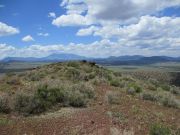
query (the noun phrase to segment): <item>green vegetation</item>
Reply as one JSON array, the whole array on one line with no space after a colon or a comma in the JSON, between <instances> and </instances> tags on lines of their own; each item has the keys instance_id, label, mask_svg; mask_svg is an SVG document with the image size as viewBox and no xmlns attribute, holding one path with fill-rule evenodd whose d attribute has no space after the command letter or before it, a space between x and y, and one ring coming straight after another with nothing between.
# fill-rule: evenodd
<instances>
[{"instance_id":1,"label":"green vegetation","mask_svg":"<svg viewBox=\"0 0 180 135\"><path fill-rule=\"evenodd\" d=\"M53 88L49 88L47 85L41 86L35 91L34 95L30 95L23 93L19 93L15 96L14 105L14 110L25 115L33 114L37 114L43 112L47 110L53 106L57 104L59 104L62 106L84 107L87 105L89 99L95 98L94 97L94 91L92 87L80 84L77 84L70 87Z\"/></svg>"},{"instance_id":2,"label":"green vegetation","mask_svg":"<svg viewBox=\"0 0 180 135\"><path fill-rule=\"evenodd\" d=\"M108 93L107 98L109 104L120 104L120 97L119 93Z\"/></svg>"},{"instance_id":3,"label":"green vegetation","mask_svg":"<svg viewBox=\"0 0 180 135\"><path fill-rule=\"evenodd\" d=\"M90 62L84 61L70 61L68 62L56 63L34 68L25 72L4 74L0 76L0 129L5 127L21 127L31 129L31 124L35 130L36 123L44 128L44 124L48 118L49 123L56 123L63 127L58 130L58 131L72 125L73 131L69 130L73 133L74 129L78 131L80 130L73 126L85 125L103 123L105 127L116 127L114 130L118 134L119 132L117 127L123 126L128 131L122 131L128 134L134 134L167 135L173 134L174 135L179 133L179 125L178 121L180 105L180 88L178 85L178 74L175 79L176 84L172 83L174 78L171 73L155 71L143 71L121 72L109 70ZM151 126L152 122L156 123L160 122L162 124L154 124ZM37 125L38 130L41 128ZM132 127L133 131L129 131ZM69 117L70 114L73 117ZM148 131L143 129L149 129ZM162 125L167 125L167 127Z\"/></svg>"},{"instance_id":4,"label":"green vegetation","mask_svg":"<svg viewBox=\"0 0 180 135\"><path fill-rule=\"evenodd\" d=\"M0 96L0 113L7 113L11 110L10 109L8 102L7 96Z\"/></svg>"},{"instance_id":5,"label":"green vegetation","mask_svg":"<svg viewBox=\"0 0 180 135\"><path fill-rule=\"evenodd\" d=\"M108 70L102 67L98 66L94 63L90 63L86 61L75 62L74 60L69 62L57 63L46 65L39 67L33 69L26 72L18 73L11 73L7 74L0 78L0 91L3 93L0 97L0 113L6 113L17 112L24 115L36 114L44 112L54 107L86 107L94 98L96 94L96 86L103 84L110 86L118 90L118 92L107 93L107 100L109 104L120 104L121 94L119 93L123 92L143 100L147 100L159 103L166 107L180 108L179 98L180 88L170 84L166 81L170 78L164 79L169 75L155 72L135 72L127 73Z\"/></svg>"},{"instance_id":6,"label":"green vegetation","mask_svg":"<svg viewBox=\"0 0 180 135\"><path fill-rule=\"evenodd\" d=\"M160 124L153 124L150 129L150 135L171 135L171 130L167 127Z\"/></svg>"}]
</instances>

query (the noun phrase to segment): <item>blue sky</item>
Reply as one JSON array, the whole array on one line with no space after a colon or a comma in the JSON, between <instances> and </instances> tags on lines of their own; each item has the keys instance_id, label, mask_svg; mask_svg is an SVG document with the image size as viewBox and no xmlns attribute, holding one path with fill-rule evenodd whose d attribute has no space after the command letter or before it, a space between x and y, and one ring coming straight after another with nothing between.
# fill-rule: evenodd
<instances>
[{"instance_id":1,"label":"blue sky","mask_svg":"<svg viewBox=\"0 0 180 135\"><path fill-rule=\"evenodd\" d=\"M9 56L15 56L28 57L32 56L37 57L42 57L54 53L73 53L86 56L95 57L102 57L126 55L133 55L138 54L150 56L151 55L160 55L179 56L180 48L180 0L151 0L153 1L145 0L113 0L109 1L103 0L26 0L0 0L0 59Z\"/></svg>"}]
</instances>

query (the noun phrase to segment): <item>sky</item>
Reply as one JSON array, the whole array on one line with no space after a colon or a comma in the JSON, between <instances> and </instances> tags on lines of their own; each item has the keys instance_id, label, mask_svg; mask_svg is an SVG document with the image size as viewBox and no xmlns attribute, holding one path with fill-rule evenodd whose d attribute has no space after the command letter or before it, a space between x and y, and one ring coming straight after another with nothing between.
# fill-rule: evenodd
<instances>
[{"instance_id":1,"label":"sky","mask_svg":"<svg viewBox=\"0 0 180 135\"><path fill-rule=\"evenodd\" d=\"M0 0L0 59L7 57L43 57L55 53L70 53L90 57L107 57L111 56L134 55L156 56L160 55L173 56L175 57L180 56L180 0L109 0L111 1L103 0Z\"/></svg>"}]
</instances>

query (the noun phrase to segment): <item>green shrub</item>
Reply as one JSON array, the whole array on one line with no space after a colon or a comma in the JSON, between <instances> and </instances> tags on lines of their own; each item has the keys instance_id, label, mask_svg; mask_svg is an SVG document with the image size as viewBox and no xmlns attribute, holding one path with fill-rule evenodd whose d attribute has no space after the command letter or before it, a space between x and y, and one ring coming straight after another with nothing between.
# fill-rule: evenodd
<instances>
[{"instance_id":1,"label":"green shrub","mask_svg":"<svg viewBox=\"0 0 180 135\"><path fill-rule=\"evenodd\" d=\"M35 95L29 95L22 93L16 95L15 99L14 108L17 112L22 113L26 115L31 114L37 114L45 111L50 108L54 105L58 103L62 103L64 106L67 105L68 99L69 101L68 93L63 89L53 88L49 88L45 85L37 89L37 91L33 94Z\"/></svg>"},{"instance_id":2,"label":"green shrub","mask_svg":"<svg viewBox=\"0 0 180 135\"><path fill-rule=\"evenodd\" d=\"M136 92L134 88L132 87L131 87L127 89L127 94L134 95L136 94Z\"/></svg>"},{"instance_id":3,"label":"green shrub","mask_svg":"<svg viewBox=\"0 0 180 135\"><path fill-rule=\"evenodd\" d=\"M83 94L86 98L90 99L94 98L95 95L94 88L89 84L80 83L80 84L74 86L73 89L76 89L74 90L78 91Z\"/></svg>"},{"instance_id":4,"label":"green shrub","mask_svg":"<svg viewBox=\"0 0 180 135\"><path fill-rule=\"evenodd\" d=\"M15 76L10 78L9 78L6 83L10 85L20 85L21 83L19 78Z\"/></svg>"},{"instance_id":5,"label":"green shrub","mask_svg":"<svg viewBox=\"0 0 180 135\"><path fill-rule=\"evenodd\" d=\"M110 85L113 86L117 87L121 86L121 84L120 80L114 79L110 81Z\"/></svg>"},{"instance_id":6,"label":"green shrub","mask_svg":"<svg viewBox=\"0 0 180 135\"><path fill-rule=\"evenodd\" d=\"M163 97L162 101L161 101L163 105L167 107L178 108L180 107L180 103L175 97L170 95L167 95Z\"/></svg>"},{"instance_id":7,"label":"green shrub","mask_svg":"<svg viewBox=\"0 0 180 135\"><path fill-rule=\"evenodd\" d=\"M71 67L72 68L68 68L66 72L66 76L73 81L79 81L80 77L80 73L81 74L79 70L76 69Z\"/></svg>"},{"instance_id":8,"label":"green shrub","mask_svg":"<svg viewBox=\"0 0 180 135\"><path fill-rule=\"evenodd\" d=\"M38 89L36 93L35 92L35 97L43 101L43 102L47 102L47 105L49 102L50 105L56 103L57 101L59 89L54 88L50 89L46 86L44 86L39 88Z\"/></svg>"},{"instance_id":9,"label":"green shrub","mask_svg":"<svg viewBox=\"0 0 180 135\"><path fill-rule=\"evenodd\" d=\"M39 73L35 74L36 73L30 73L26 79L32 81L39 81L43 78L44 78L45 75L43 73Z\"/></svg>"},{"instance_id":10,"label":"green shrub","mask_svg":"<svg viewBox=\"0 0 180 135\"><path fill-rule=\"evenodd\" d=\"M75 68L79 68L80 66L78 62L74 61L69 61L71 62L68 62L67 66L74 67Z\"/></svg>"},{"instance_id":11,"label":"green shrub","mask_svg":"<svg viewBox=\"0 0 180 135\"><path fill-rule=\"evenodd\" d=\"M114 76L119 77L123 76L122 75L121 72L113 72Z\"/></svg>"},{"instance_id":12,"label":"green shrub","mask_svg":"<svg viewBox=\"0 0 180 135\"><path fill-rule=\"evenodd\" d=\"M148 81L157 87L158 85L159 87L159 81L155 80L157 79L150 78Z\"/></svg>"},{"instance_id":13,"label":"green shrub","mask_svg":"<svg viewBox=\"0 0 180 135\"><path fill-rule=\"evenodd\" d=\"M108 99L108 103L111 104L119 104L120 102L120 96L116 93L109 93L107 97Z\"/></svg>"},{"instance_id":14,"label":"green shrub","mask_svg":"<svg viewBox=\"0 0 180 135\"><path fill-rule=\"evenodd\" d=\"M176 95L180 95L180 88L176 87L177 86L173 86L170 88L170 92Z\"/></svg>"},{"instance_id":15,"label":"green shrub","mask_svg":"<svg viewBox=\"0 0 180 135\"><path fill-rule=\"evenodd\" d=\"M142 98L143 100L156 101L158 100L154 93L148 92L143 92L142 94Z\"/></svg>"},{"instance_id":16,"label":"green shrub","mask_svg":"<svg viewBox=\"0 0 180 135\"><path fill-rule=\"evenodd\" d=\"M163 90L168 91L170 91L170 87L171 88L168 84L163 84L160 86Z\"/></svg>"},{"instance_id":17,"label":"green shrub","mask_svg":"<svg viewBox=\"0 0 180 135\"><path fill-rule=\"evenodd\" d=\"M119 112L112 112L112 117L116 118L117 120L122 122L126 120L126 118L123 113Z\"/></svg>"},{"instance_id":18,"label":"green shrub","mask_svg":"<svg viewBox=\"0 0 180 135\"><path fill-rule=\"evenodd\" d=\"M7 125L11 123L11 122L12 121L7 118L0 118L0 126L2 126Z\"/></svg>"},{"instance_id":19,"label":"green shrub","mask_svg":"<svg viewBox=\"0 0 180 135\"><path fill-rule=\"evenodd\" d=\"M20 113L22 113L26 115L31 114L34 110L34 106L33 102L35 102L34 98L33 97L33 96L22 93L18 93L15 98L14 105L14 110Z\"/></svg>"},{"instance_id":20,"label":"green shrub","mask_svg":"<svg viewBox=\"0 0 180 135\"><path fill-rule=\"evenodd\" d=\"M76 91L77 92L74 92L70 95L69 100L69 105L75 107L85 107L87 103L87 101L86 97L82 94L80 92Z\"/></svg>"},{"instance_id":21,"label":"green shrub","mask_svg":"<svg viewBox=\"0 0 180 135\"><path fill-rule=\"evenodd\" d=\"M150 84L147 85L147 87L149 90L156 91L157 90L156 86L150 83Z\"/></svg>"},{"instance_id":22,"label":"green shrub","mask_svg":"<svg viewBox=\"0 0 180 135\"><path fill-rule=\"evenodd\" d=\"M129 86L129 88L134 88L135 92L137 93L141 93L142 92L142 88L138 85L135 83L131 83L127 86Z\"/></svg>"},{"instance_id":23,"label":"green shrub","mask_svg":"<svg viewBox=\"0 0 180 135\"><path fill-rule=\"evenodd\" d=\"M160 92L164 90L160 87L158 87L157 90L157 92Z\"/></svg>"},{"instance_id":24,"label":"green shrub","mask_svg":"<svg viewBox=\"0 0 180 135\"><path fill-rule=\"evenodd\" d=\"M94 79L96 76L94 72L92 74L91 72L88 76L88 79Z\"/></svg>"},{"instance_id":25,"label":"green shrub","mask_svg":"<svg viewBox=\"0 0 180 135\"><path fill-rule=\"evenodd\" d=\"M8 102L8 98L6 96L2 97L4 96L0 96L0 113L9 113L10 112L10 108Z\"/></svg>"},{"instance_id":26,"label":"green shrub","mask_svg":"<svg viewBox=\"0 0 180 135\"><path fill-rule=\"evenodd\" d=\"M150 129L150 135L171 135L171 131L168 127L158 124L153 124Z\"/></svg>"}]
</instances>

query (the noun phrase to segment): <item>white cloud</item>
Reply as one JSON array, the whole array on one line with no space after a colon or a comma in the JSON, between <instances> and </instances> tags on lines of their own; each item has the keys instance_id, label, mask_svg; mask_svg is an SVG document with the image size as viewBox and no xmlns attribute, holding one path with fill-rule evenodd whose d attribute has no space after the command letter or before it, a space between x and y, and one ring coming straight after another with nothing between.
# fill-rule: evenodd
<instances>
[{"instance_id":1,"label":"white cloud","mask_svg":"<svg viewBox=\"0 0 180 135\"><path fill-rule=\"evenodd\" d=\"M94 34L94 35L98 35L105 38L109 38L113 37L131 39L135 39L133 40L142 39L140 40L149 39L155 39L163 37L177 37L180 33L180 28L178 27L180 24L180 17L175 17L177 18L171 17L159 17L161 18L150 16L142 16L139 21L135 24L131 24L126 26L119 27L119 25L108 25L101 27L101 29L96 30Z\"/></svg>"},{"instance_id":2,"label":"white cloud","mask_svg":"<svg viewBox=\"0 0 180 135\"><path fill-rule=\"evenodd\" d=\"M1 59L8 56L18 57L22 57L22 53L24 58L25 57L42 57L47 56L54 53L71 53L80 55L88 57L105 57L112 56L131 55L143 55L147 56L160 55L177 56L179 56L180 45L175 47L170 44L168 44L172 42L165 43L166 47L164 47L164 45L165 41L161 40L157 40L156 42L149 41L150 48L148 45L146 45L142 47L138 46L134 46L138 44L144 44L148 42L132 41L128 42L130 46L126 45L127 46L123 46L126 41L113 42L109 40L105 39L104 40L98 41L88 44L79 44L71 43L66 45L62 44L42 45L32 45L28 47L22 48L15 48L9 45L4 44L0 46L0 54L0 59ZM153 45L150 44L153 43ZM163 45L160 44L163 43Z\"/></svg>"},{"instance_id":3,"label":"white cloud","mask_svg":"<svg viewBox=\"0 0 180 135\"><path fill-rule=\"evenodd\" d=\"M9 46L5 44L0 44L0 59L2 59L2 58L10 56L13 52L15 50L16 50L13 46Z\"/></svg>"},{"instance_id":4,"label":"white cloud","mask_svg":"<svg viewBox=\"0 0 180 135\"><path fill-rule=\"evenodd\" d=\"M20 33L20 31L18 29L8 25L4 23L0 22L0 37L3 36L13 35L16 34Z\"/></svg>"},{"instance_id":5,"label":"white cloud","mask_svg":"<svg viewBox=\"0 0 180 135\"><path fill-rule=\"evenodd\" d=\"M46 37L49 36L49 33L37 33L38 36L42 36Z\"/></svg>"},{"instance_id":6,"label":"white cloud","mask_svg":"<svg viewBox=\"0 0 180 135\"><path fill-rule=\"evenodd\" d=\"M85 12L86 10L87 12L87 5L85 4L69 4L65 7L67 11L67 14L81 14Z\"/></svg>"},{"instance_id":7,"label":"white cloud","mask_svg":"<svg viewBox=\"0 0 180 135\"><path fill-rule=\"evenodd\" d=\"M55 26L60 26L89 25L93 23L94 24L99 24L103 25L108 23L109 24L115 23L118 24L127 24L138 20L139 17L155 13L164 9L168 7L176 6L180 6L180 1L178 0L108 0L110 1L104 0L85 0L87 1L79 0L63 0L61 4L61 6L65 8L66 10L66 14L60 16L56 19L54 19L52 24L57 25ZM84 13L83 15L81 14Z\"/></svg>"},{"instance_id":8,"label":"white cloud","mask_svg":"<svg viewBox=\"0 0 180 135\"><path fill-rule=\"evenodd\" d=\"M0 55L3 50L8 50L0 57L4 57L5 55L20 56L22 54L26 55L24 57L33 57L35 53L37 58L38 57L46 56L53 53L72 53L81 55L89 57L106 57L110 56L131 55L135 55L137 54L149 56L150 55L160 55L179 56L180 46L180 17L156 17L152 15L168 7L176 6L180 6L180 0L108 0L63 0L60 6L66 9L66 13L56 18L56 14L52 12L48 16L53 18L52 24L59 27L72 26L76 26L80 27L76 34L78 36L86 36L90 35L99 36L103 39L102 40L87 44L80 43L78 44L72 43L65 45L61 44L51 45L33 45L24 48L18 49L8 45L4 45L4 49L0 50ZM32 41L33 39L29 34L25 40L28 41ZM43 33L38 33L39 36L44 36L49 34Z\"/></svg>"},{"instance_id":9,"label":"white cloud","mask_svg":"<svg viewBox=\"0 0 180 135\"><path fill-rule=\"evenodd\" d=\"M85 36L92 35L94 32L99 30L99 28L95 26L91 26L88 28L84 28L79 30L76 35L81 36Z\"/></svg>"},{"instance_id":10,"label":"white cloud","mask_svg":"<svg viewBox=\"0 0 180 135\"><path fill-rule=\"evenodd\" d=\"M24 37L23 36L22 41L27 42L34 41L33 37L30 35L28 35Z\"/></svg>"},{"instance_id":11,"label":"white cloud","mask_svg":"<svg viewBox=\"0 0 180 135\"><path fill-rule=\"evenodd\" d=\"M88 14L97 18L97 19L108 20L127 20L131 18L149 14L154 13L163 9L167 7L175 6L180 5L180 1L178 0L108 0L110 1L104 0L88 0L84 2L88 5Z\"/></svg>"},{"instance_id":12,"label":"white cloud","mask_svg":"<svg viewBox=\"0 0 180 135\"><path fill-rule=\"evenodd\" d=\"M58 26L58 27L63 26L80 26L87 25L91 24L87 17L81 16L83 15L75 14L71 14L67 15L63 15L53 20L52 24Z\"/></svg>"},{"instance_id":13,"label":"white cloud","mask_svg":"<svg viewBox=\"0 0 180 135\"><path fill-rule=\"evenodd\" d=\"M56 18L56 14L53 12L49 12L48 17L52 18Z\"/></svg>"}]
</instances>

